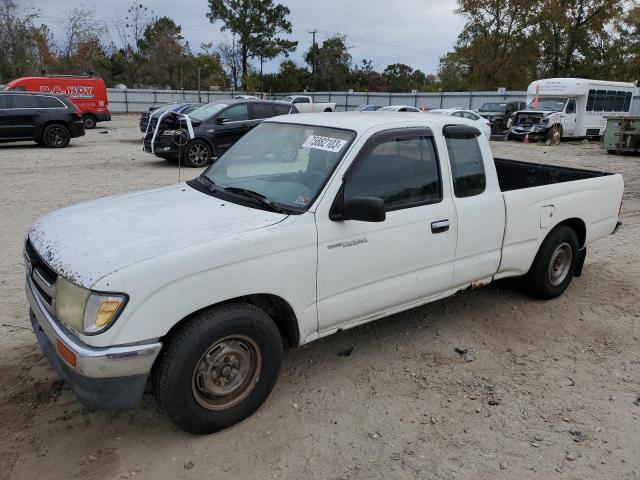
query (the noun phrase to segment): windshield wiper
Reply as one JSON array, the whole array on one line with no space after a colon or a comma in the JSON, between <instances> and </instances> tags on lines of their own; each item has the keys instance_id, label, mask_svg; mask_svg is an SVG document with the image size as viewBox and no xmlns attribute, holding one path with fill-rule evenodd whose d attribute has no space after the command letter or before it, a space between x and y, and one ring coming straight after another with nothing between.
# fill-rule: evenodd
<instances>
[{"instance_id":1,"label":"windshield wiper","mask_svg":"<svg viewBox=\"0 0 640 480\"><path fill-rule=\"evenodd\" d=\"M210 192L214 192L218 191L219 187L210 179L205 175L204 174L197 177L197 180L208 188Z\"/></svg>"},{"instance_id":2,"label":"windshield wiper","mask_svg":"<svg viewBox=\"0 0 640 480\"><path fill-rule=\"evenodd\" d=\"M284 209L274 203L263 195L255 191L239 187L227 187L222 190L229 193L241 195L251 199L273 211L279 213L286 213Z\"/></svg>"}]
</instances>

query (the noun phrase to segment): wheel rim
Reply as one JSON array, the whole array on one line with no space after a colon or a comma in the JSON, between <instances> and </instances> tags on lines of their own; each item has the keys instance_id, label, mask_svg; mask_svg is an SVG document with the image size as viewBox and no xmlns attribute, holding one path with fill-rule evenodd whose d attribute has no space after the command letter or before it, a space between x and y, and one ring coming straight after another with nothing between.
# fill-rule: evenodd
<instances>
[{"instance_id":1,"label":"wheel rim","mask_svg":"<svg viewBox=\"0 0 640 480\"><path fill-rule=\"evenodd\" d=\"M84 120L85 128L89 128L90 129L94 127L95 125L95 123L93 119L91 118L85 118Z\"/></svg>"},{"instance_id":2,"label":"wheel rim","mask_svg":"<svg viewBox=\"0 0 640 480\"><path fill-rule=\"evenodd\" d=\"M549 283L553 286L558 286L565 280L570 270L572 262L573 254L572 248L569 243L565 242L560 244L553 253L550 260L548 273Z\"/></svg>"},{"instance_id":3,"label":"wheel rim","mask_svg":"<svg viewBox=\"0 0 640 480\"><path fill-rule=\"evenodd\" d=\"M207 164L209 161L209 157L210 157L208 148L204 145L200 143L196 143L190 147L188 151L188 155L190 162L194 165L199 166Z\"/></svg>"},{"instance_id":4,"label":"wheel rim","mask_svg":"<svg viewBox=\"0 0 640 480\"><path fill-rule=\"evenodd\" d=\"M262 365L262 356L256 343L249 337L242 335L232 335L223 338L214 344L202 355L197 363L192 376L192 391L197 402L203 407L209 410L225 410L233 407L243 401L253 389L259 378Z\"/></svg>"},{"instance_id":5,"label":"wheel rim","mask_svg":"<svg viewBox=\"0 0 640 480\"><path fill-rule=\"evenodd\" d=\"M49 130L47 134L47 139L49 144L57 146L62 145L67 141L68 137L67 133L65 129L61 127L54 127Z\"/></svg>"}]
</instances>

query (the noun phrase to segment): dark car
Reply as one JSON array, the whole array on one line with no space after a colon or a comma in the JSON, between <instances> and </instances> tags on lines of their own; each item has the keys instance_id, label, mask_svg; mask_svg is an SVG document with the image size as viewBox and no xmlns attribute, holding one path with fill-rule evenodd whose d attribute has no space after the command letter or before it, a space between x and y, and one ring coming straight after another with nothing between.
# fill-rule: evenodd
<instances>
[{"instance_id":1,"label":"dark car","mask_svg":"<svg viewBox=\"0 0 640 480\"><path fill-rule=\"evenodd\" d=\"M526 108L525 102L519 101L510 101L508 102L494 102L484 103L478 111L479 115L490 121L492 134L502 134L507 127L507 123L509 119L515 112Z\"/></svg>"},{"instance_id":2,"label":"dark car","mask_svg":"<svg viewBox=\"0 0 640 480\"><path fill-rule=\"evenodd\" d=\"M0 142L7 142L25 140L31 140L41 145L54 148L62 148L67 146L72 138L85 135L85 128L80 109L63 96L50 94L4 91L0 91Z\"/></svg>"},{"instance_id":3,"label":"dark car","mask_svg":"<svg viewBox=\"0 0 640 480\"><path fill-rule=\"evenodd\" d=\"M230 99L212 102L194 110L187 115L173 113L167 114L156 128L149 128L144 138L144 150L166 160L176 161L181 157L185 165L191 167L204 167L230 147L245 134L266 118L298 112L295 106L284 102L240 99Z\"/></svg>"},{"instance_id":4,"label":"dark car","mask_svg":"<svg viewBox=\"0 0 640 480\"><path fill-rule=\"evenodd\" d=\"M365 112L376 111L383 107L379 106L380 105L361 105L355 110L358 111Z\"/></svg>"},{"instance_id":5,"label":"dark car","mask_svg":"<svg viewBox=\"0 0 640 480\"><path fill-rule=\"evenodd\" d=\"M142 112L140 116L139 126L141 133L146 133L150 118L152 114L156 117L165 112L170 111L177 113L188 113L203 105L200 103L186 102L188 103L170 103L158 106L149 107L148 112Z\"/></svg>"}]
</instances>

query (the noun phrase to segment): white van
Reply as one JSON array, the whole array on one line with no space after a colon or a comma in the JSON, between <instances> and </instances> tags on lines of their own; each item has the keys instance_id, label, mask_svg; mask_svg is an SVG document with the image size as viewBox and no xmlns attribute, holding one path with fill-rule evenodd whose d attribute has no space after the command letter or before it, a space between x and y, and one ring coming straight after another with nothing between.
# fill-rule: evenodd
<instances>
[{"instance_id":1,"label":"white van","mask_svg":"<svg viewBox=\"0 0 640 480\"><path fill-rule=\"evenodd\" d=\"M598 137L602 135L606 125L605 116L629 115L635 87L633 83L616 82L571 78L554 78L534 81L527 88L527 110L517 111L509 122L508 138L523 139L527 134L531 137L551 137L554 127L559 131L562 138L591 137Z\"/></svg>"}]
</instances>

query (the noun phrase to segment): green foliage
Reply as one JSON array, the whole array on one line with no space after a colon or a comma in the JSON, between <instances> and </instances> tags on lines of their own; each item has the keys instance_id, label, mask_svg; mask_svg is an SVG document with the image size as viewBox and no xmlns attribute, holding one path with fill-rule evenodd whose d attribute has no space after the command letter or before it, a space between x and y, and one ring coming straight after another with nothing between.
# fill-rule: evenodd
<instances>
[{"instance_id":1,"label":"green foliage","mask_svg":"<svg viewBox=\"0 0 640 480\"><path fill-rule=\"evenodd\" d=\"M280 4L274 4L272 0L209 0L209 11L207 15L212 24L220 20L222 24L221 30L228 30L238 37L242 69L242 79L246 79L249 73L248 59L256 57L264 59L270 59L282 54L286 55L297 47L297 42L284 39L278 36L283 33L292 33L292 25L286 18L290 12L288 8Z\"/></svg>"},{"instance_id":2,"label":"green foliage","mask_svg":"<svg viewBox=\"0 0 640 480\"><path fill-rule=\"evenodd\" d=\"M634 20L638 7L634 7L625 12L625 0L458 0L457 13L465 18L466 23L453 50L440 59L439 76L443 90L493 90L499 87L522 90L535 78L573 76L619 80L635 80L634 67L638 65L637 16L634 39Z\"/></svg>"},{"instance_id":3,"label":"green foliage","mask_svg":"<svg viewBox=\"0 0 640 480\"><path fill-rule=\"evenodd\" d=\"M326 39L321 46L313 45L306 53L304 58L306 63L315 68L312 83L312 88L316 90L344 90L350 87L350 83L351 64L352 58L346 43L346 36L342 35L335 35Z\"/></svg>"}]
</instances>

